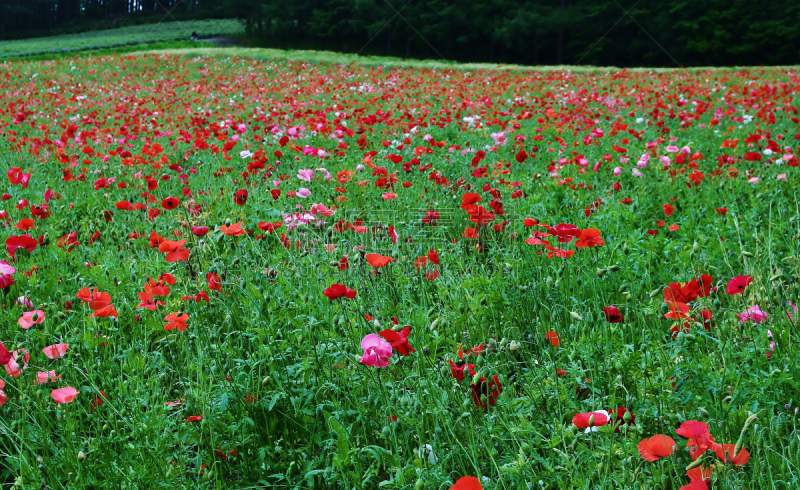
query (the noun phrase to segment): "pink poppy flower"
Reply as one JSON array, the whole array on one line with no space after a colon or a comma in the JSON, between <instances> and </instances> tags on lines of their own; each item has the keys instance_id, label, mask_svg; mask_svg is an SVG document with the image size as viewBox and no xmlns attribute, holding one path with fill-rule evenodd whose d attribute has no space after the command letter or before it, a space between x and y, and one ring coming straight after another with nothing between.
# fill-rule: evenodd
<instances>
[{"instance_id":1,"label":"pink poppy flower","mask_svg":"<svg viewBox=\"0 0 800 490\"><path fill-rule=\"evenodd\" d=\"M64 356L70 344L55 344L45 347L42 352L50 359L56 359L60 358Z\"/></svg>"},{"instance_id":2,"label":"pink poppy flower","mask_svg":"<svg viewBox=\"0 0 800 490\"><path fill-rule=\"evenodd\" d=\"M25 349L21 349L18 351L14 351L11 355L10 359L5 364L5 368L8 375L12 377L19 377L23 371L27 368L30 359L30 355ZM18 361L22 361L22 366L19 365Z\"/></svg>"},{"instance_id":3,"label":"pink poppy flower","mask_svg":"<svg viewBox=\"0 0 800 490\"><path fill-rule=\"evenodd\" d=\"M311 191L309 189L305 188L299 188L296 193L297 197L303 198L307 198L311 195Z\"/></svg>"},{"instance_id":4,"label":"pink poppy flower","mask_svg":"<svg viewBox=\"0 0 800 490\"><path fill-rule=\"evenodd\" d=\"M61 380L61 376L56 374L55 369L47 372L40 372L42 371L37 372L37 378L35 381L36 384L39 385L47 383L54 382Z\"/></svg>"},{"instance_id":5,"label":"pink poppy flower","mask_svg":"<svg viewBox=\"0 0 800 490\"><path fill-rule=\"evenodd\" d=\"M365 365L373 367L385 367L389 365L388 359L393 356L391 344L385 340L380 336L376 334L370 334L362 338L361 347L364 352L363 356L360 362Z\"/></svg>"},{"instance_id":6,"label":"pink poppy flower","mask_svg":"<svg viewBox=\"0 0 800 490\"><path fill-rule=\"evenodd\" d=\"M13 274L18 270L5 261L0 261L0 289L4 289L9 287L14 284Z\"/></svg>"},{"instance_id":7,"label":"pink poppy flower","mask_svg":"<svg viewBox=\"0 0 800 490\"><path fill-rule=\"evenodd\" d=\"M737 315L739 318L739 323L742 323L750 321L756 323L761 323L768 319L768 314L762 311L758 305L754 305L749 308L743 313Z\"/></svg>"},{"instance_id":8,"label":"pink poppy flower","mask_svg":"<svg viewBox=\"0 0 800 490\"><path fill-rule=\"evenodd\" d=\"M310 169L299 169L297 175L298 179L305 181L310 181L312 180L314 175L314 171Z\"/></svg>"},{"instance_id":9,"label":"pink poppy flower","mask_svg":"<svg viewBox=\"0 0 800 490\"><path fill-rule=\"evenodd\" d=\"M36 310L29 312L24 312L21 318L19 318L18 323L23 329L29 329L32 325L40 324L44 321L45 313L40 310Z\"/></svg>"},{"instance_id":10,"label":"pink poppy flower","mask_svg":"<svg viewBox=\"0 0 800 490\"><path fill-rule=\"evenodd\" d=\"M791 323L795 325L797 324L797 320L795 319L795 315L797 315L798 311L798 306L794 305L791 301L788 301L789 306L791 307L793 311L788 311L786 314L787 318Z\"/></svg>"},{"instance_id":11,"label":"pink poppy flower","mask_svg":"<svg viewBox=\"0 0 800 490\"><path fill-rule=\"evenodd\" d=\"M73 401L76 396L80 393L73 387L65 387L58 389L52 390L50 395L56 403L64 404Z\"/></svg>"}]
</instances>

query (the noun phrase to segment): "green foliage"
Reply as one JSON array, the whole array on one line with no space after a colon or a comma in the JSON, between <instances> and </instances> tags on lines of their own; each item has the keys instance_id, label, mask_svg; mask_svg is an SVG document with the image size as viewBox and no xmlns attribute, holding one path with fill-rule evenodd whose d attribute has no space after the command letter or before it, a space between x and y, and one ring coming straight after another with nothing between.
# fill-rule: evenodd
<instances>
[{"instance_id":1,"label":"green foliage","mask_svg":"<svg viewBox=\"0 0 800 490\"><path fill-rule=\"evenodd\" d=\"M86 32L78 34L41 38L25 39L10 41L0 41L0 58L14 58L47 55L61 55L79 51L108 50L124 50L134 46L145 44L149 49L163 49L177 46L160 44L154 46L151 44L177 40L188 41L193 31L201 33L207 37L213 33L218 36L233 36L243 33L242 24L236 20L199 20L197 21L163 22L158 24L134 26L114 29ZM181 48L192 44L184 43Z\"/></svg>"}]
</instances>

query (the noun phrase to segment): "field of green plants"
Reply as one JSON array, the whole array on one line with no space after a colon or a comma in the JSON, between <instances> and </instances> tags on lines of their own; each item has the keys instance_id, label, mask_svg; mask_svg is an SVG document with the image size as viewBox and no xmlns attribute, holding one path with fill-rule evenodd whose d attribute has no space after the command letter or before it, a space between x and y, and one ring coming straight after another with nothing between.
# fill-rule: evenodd
<instances>
[{"instance_id":1,"label":"field of green plants","mask_svg":"<svg viewBox=\"0 0 800 490\"><path fill-rule=\"evenodd\" d=\"M0 64L0 160L4 177L0 215L6 252L0 263L0 483L9 488L554 489L796 489L800 484L798 289L800 221L797 187L800 141L797 68L648 71L494 70L392 67L282 60L139 54Z\"/></svg>"},{"instance_id":2,"label":"field of green plants","mask_svg":"<svg viewBox=\"0 0 800 490\"><path fill-rule=\"evenodd\" d=\"M81 51L120 48L136 45L181 40L189 40L193 31L204 37L212 35L219 36L243 35L244 29L242 23L235 19L210 19L212 20L166 21L156 24L139 25L105 30L89 31L76 34L5 41L0 41L0 59L42 55L54 55Z\"/></svg>"}]
</instances>

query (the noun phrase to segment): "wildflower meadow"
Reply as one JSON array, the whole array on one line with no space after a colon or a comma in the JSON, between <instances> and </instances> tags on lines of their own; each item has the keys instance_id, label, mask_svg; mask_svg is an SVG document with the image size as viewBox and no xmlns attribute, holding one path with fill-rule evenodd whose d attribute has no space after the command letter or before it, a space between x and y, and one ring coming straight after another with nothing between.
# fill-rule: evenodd
<instances>
[{"instance_id":1,"label":"wildflower meadow","mask_svg":"<svg viewBox=\"0 0 800 490\"><path fill-rule=\"evenodd\" d=\"M428 68L164 54L133 54L0 63L0 211L5 249L0 265L0 484L13 489L187 488L498 489L796 489L800 484L798 292L800 211L796 185L800 160L799 71L795 68L619 70Z\"/></svg>"}]
</instances>

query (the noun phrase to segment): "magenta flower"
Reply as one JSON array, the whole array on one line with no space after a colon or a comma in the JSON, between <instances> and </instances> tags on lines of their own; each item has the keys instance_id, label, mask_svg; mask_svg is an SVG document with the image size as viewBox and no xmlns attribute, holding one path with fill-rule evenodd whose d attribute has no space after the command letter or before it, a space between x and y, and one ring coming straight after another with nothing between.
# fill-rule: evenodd
<instances>
[{"instance_id":1,"label":"magenta flower","mask_svg":"<svg viewBox=\"0 0 800 490\"><path fill-rule=\"evenodd\" d=\"M300 187L296 193L297 197L303 198L307 198L311 195L311 191L309 189Z\"/></svg>"},{"instance_id":2,"label":"magenta flower","mask_svg":"<svg viewBox=\"0 0 800 490\"><path fill-rule=\"evenodd\" d=\"M301 180L309 182L313 179L314 171L310 169L299 169L297 177Z\"/></svg>"},{"instance_id":3,"label":"magenta flower","mask_svg":"<svg viewBox=\"0 0 800 490\"><path fill-rule=\"evenodd\" d=\"M768 314L764 312L760 309L758 305L754 305L749 308L743 313L737 315L739 318L739 323L742 323L750 321L756 323L761 323L768 319Z\"/></svg>"},{"instance_id":4,"label":"magenta flower","mask_svg":"<svg viewBox=\"0 0 800 490\"><path fill-rule=\"evenodd\" d=\"M5 261L0 261L0 289L4 289L9 287L14 284L13 274L18 270Z\"/></svg>"},{"instance_id":5,"label":"magenta flower","mask_svg":"<svg viewBox=\"0 0 800 490\"><path fill-rule=\"evenodd\" d=\"M391 345L385 340L377 334L370 334L362 338L361 347L364 352L363 356L360 362L365 365L373 367L385 367L389 365L388 359L393 355Z\"/></svg>"}]
</instances>

